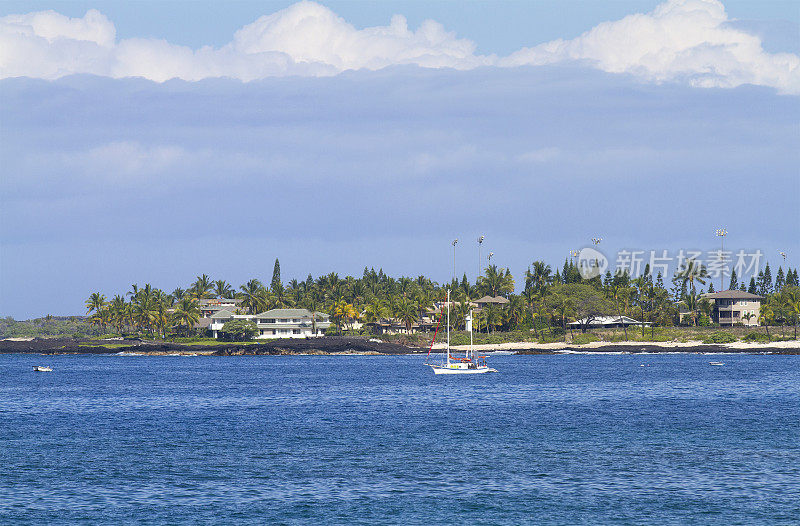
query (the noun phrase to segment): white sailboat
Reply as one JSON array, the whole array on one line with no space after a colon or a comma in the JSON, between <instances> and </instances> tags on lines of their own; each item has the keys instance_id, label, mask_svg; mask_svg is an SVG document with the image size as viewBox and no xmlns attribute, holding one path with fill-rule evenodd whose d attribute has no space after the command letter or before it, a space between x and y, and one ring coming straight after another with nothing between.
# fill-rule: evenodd
<instances>
[{"instance_id":1,"label":"white sailboat","mask_svg":"<svg viewBox=\"0 0 800 526\"><path fill-rule=\"evenodd\" d=\"M428 363L435 374L479 374L493 372L497 372L496 369L490 368L486 363L486 356L480 356L476 355L473 348L472 331L472 310L466 320L466 328L470 333L470 348L464 357L454 357L451 352L450 345L450 292L448 289L447 296L447 334L446 357L441 363L436 364Z\"/></svg>"}]
</instances>

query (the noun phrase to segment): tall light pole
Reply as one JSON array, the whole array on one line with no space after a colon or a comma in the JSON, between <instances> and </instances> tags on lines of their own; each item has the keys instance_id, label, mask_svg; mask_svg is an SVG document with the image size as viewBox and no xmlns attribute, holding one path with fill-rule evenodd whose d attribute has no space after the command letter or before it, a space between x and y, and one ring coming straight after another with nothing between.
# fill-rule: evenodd
<instances>
[{"instance_id":1,"label":"tall light pole","mask_svg":"<svg viewBox=\"0 0 800 526\"><path fill-rule=\"evenodd\" d=\"M487 265L490 265L491 258L495 255L494 254L493 252L490 252L487 257Z\"/></svg>"},{"instance_id":2,"label":"tall light pole","mask_svg":"<svg viewBox=\"0 0 800 526\"><path fill-rule=\"evenodd\" d=\"M720 263L720 275L721 273L720 291L724 290L724 270L722 267L723 260L724 242L724 237L728 234L727 230L723 229L717 229L716 234L721 240Z\"/></svg>"},{"instance_id":3,"label":"tall light pole","mask_svg":"<svg viewBox=\"0 0 800 526\"><path fill-rule=\"evenodd\" d=\"M486 236L480 235L477 240L478 244L478 264L476 278L476 285L478 282L481 274L480 270L481 262L481 250L482 244Z\"/></svg>"},{"instance_id":4,"label":"tall light pole","mask_svg":"<svg viewBox=\"0 0 800 526\"><path fill-rule=\"evenodd\" d=\"M603 239L602 237L594 237L590 239L596 248L597 247ZM597 258L596 258L594 264L595 262L595 267L598 268L598 274L599 272L599 262Z\"/></svg>"},{"instance_id":5,"label":"tall light pole","mask_svg":"<svg viewBox=\"0 0 800 526\"><path fill-rule=\"evenodd\" d=\"M455 280L456 258L456 246L459 240L456 237L456 239L452 241L453 251L453 280Z\"/></svg>"}]
</instances>

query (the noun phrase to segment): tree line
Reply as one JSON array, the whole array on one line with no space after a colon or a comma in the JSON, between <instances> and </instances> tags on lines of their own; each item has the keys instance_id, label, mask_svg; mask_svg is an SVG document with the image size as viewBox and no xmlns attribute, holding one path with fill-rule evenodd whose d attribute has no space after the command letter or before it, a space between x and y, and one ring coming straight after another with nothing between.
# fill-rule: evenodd
<instances>
[{"instance_id":1,"label":"tree line","mask_svg":"<svg viewBox=\"0 0 800 526\"><path fill-rule=\"evenodd\" d=\"M672 275L669 287L660 273L653 277L648 264L642 276L632 278L627 272L607 273L587 279L572 259L556 270L543 261L535 261L525 272L521 292L515 295L515 281L509 269L490 264L474 283L465 276L440 284L422 275L415 277L392 277L379 270L365 267L361 277L344 276L334 273L283 283L279 263L276 258L269 286L254 278L236 288L224 280L213 280L204 273L185 289L178 287L169 294L148 284L141 287L134 284L125 295L117 295L109 300L99 292L92 293L85 303L91 321L103 331L111 328L118 333L132 332L163 336L169 334L190 335L200 318L199 300L211 298L238 298L240 313L256 314L270 309L296 307L329 314L338 332L350 329L356 321L369 325L392 319L409 331L426 316L435 315L450 289L452 302L451 323L453 329L463 329L473 301L485 295L507 298L506 305L489 304L473 313L475 329L487 332L531 329L538 335L569 330L571 321L582 320L579 329L585 332L593 320L600 316L629 316L654 327L683 324L700 325L709 323L713 305L702 293L714 290L706 267L694 260L687 261ZM765 297L760 322L766 325L796 325L800 308L797 269L779 270L774 281L768 264L750 284L755 293ZM730 289L742 286L733 272Z\"/></svg>"}]
</instances>

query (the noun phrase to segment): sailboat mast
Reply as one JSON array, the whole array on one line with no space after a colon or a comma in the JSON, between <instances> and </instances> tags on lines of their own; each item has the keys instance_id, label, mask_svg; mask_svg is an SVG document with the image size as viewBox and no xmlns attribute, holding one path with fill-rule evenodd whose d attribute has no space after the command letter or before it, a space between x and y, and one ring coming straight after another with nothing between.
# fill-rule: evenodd
<instances>
[{"instance_id":1,"label":"sailboat mast","mask_svg":"<svg viewBox=\"0 0 800 526\"><path fill-rule=\"evenodd\" d=\"M470 309L469 317L470 319L470 359L474 359L473 339L472 324L473 319L472 310Z\"/></svg>"},{"instance_id":2,"label":"sailboat mast","mask_svg":"<svg viewBox=\"0 0 800 526\"><path fill-rule=\"evenodd\" d=\"M448 288L447 293L447 346L446 350L447 356L447 364L450 365L450 291Z\"/></svg>"}]
</instances>

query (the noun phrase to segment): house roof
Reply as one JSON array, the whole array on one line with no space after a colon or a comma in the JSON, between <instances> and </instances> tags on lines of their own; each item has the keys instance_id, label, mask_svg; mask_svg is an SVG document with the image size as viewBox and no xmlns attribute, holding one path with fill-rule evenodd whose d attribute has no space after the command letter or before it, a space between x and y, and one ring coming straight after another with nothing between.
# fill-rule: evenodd
<instances>
[{"instance_id":1,"label":"house roof","mask_svg":"<svg viewBox=\"0 0 800 526\"><path fill-rule=\"evenodd\" d=\"M738 290L727 290L713 293L706 293L702 295L703 298L714 299L763 299L763 297L758 295Z\"/></svg>"},{"instance_id":2,"label":"house roof","mask_svg":"<svg viewBox=\"0 0 800 526\"><path fill-rule=\"evenodd\" d=\"M301 308L303 309L273 309L257 314L256 317L261 318L312 318L312 313L307 309ZM317 317L327 318L330 316L326 313L320 312L316 312Z\"/></svg>"},{"instance_id":3,"label":"house roof","mask_svg":"<svg viewBox=\"0 0 800 526\"><path fill-rule=\"evenodd\" d=\"M210 316L211 319L225 319L232 318L234 314L231 312L225 309L221 309Z\"/></svg>"},{"instance_id":4,"label":"house roof","mask_svg":"<svg viewBox=\"0 0 800 526\"><path fill-rule=\"evenodd\" d=\"M208 328L210 325L212 321L210 318L199 318L198 322L194 324L194 328Z\"/></svg>"},{"instance_id":5,"label":"house roof","mask_svg":"<svg viewBox=\"0 0 800 526\"><path fill-rule=\"evenodd\" d=\"M506 304L510 301L504 297L498 296L493 297L487 295L473 302L480 304L485 304L489 303L498 304Z\"/></svg>"},{"instance_id":6,"label":"house roof","mask_svg":"<svg viewBox=\"0 0 800 526\"><path fill-rule=\"evenodd\" d=\"M223 304L228 304L232 303L237 305L244 301L240 298L234 298L230 299L222 298L202 298L197 301L200 306L213 306Z\"/></svg>"}]
</instances>

